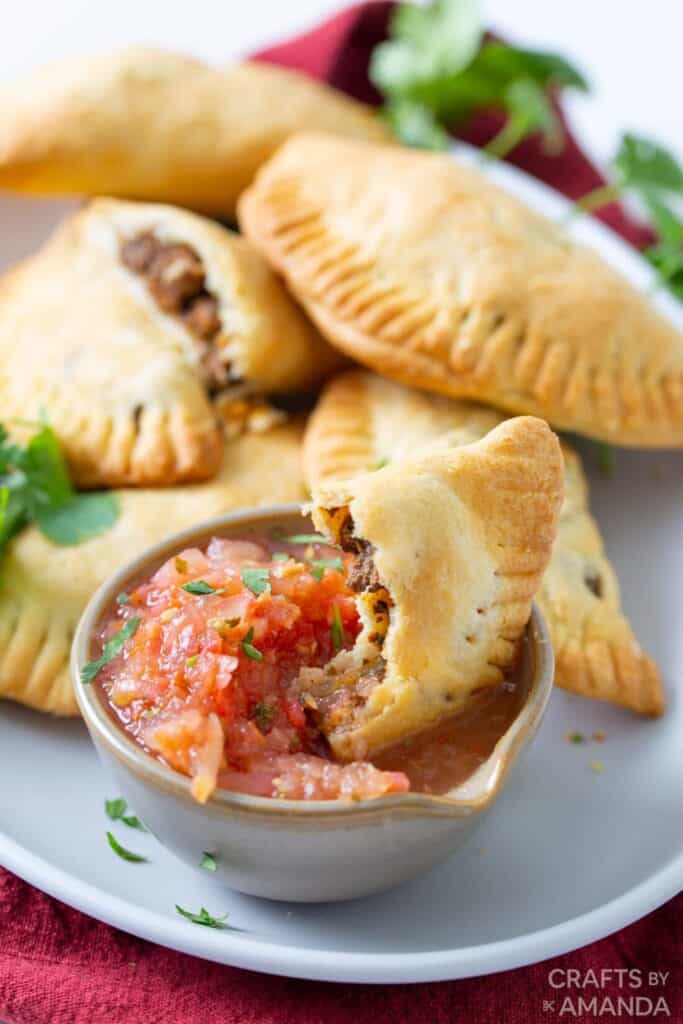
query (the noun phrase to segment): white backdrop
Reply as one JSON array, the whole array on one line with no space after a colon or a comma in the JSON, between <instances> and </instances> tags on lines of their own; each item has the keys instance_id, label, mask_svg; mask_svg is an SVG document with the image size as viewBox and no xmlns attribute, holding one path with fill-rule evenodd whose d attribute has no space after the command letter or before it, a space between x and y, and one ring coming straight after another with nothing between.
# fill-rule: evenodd
<instances>
[{"instance_id":1,"label":"white backdrop","mask_svg":"<svg viewBox=\"0 0 683 1024\"><path fill-rule=\"evenodd\" d=\"M594 84L594 95L586 99L577 96L571 100L572 120L589 149L598 158L607 160L621 131L628 128L652 135L675 149L683 160L683 0L570 0L483 0L487 23L514 42L556 48L576 61L587 73ZM0 77L10 77L49 58L89 50L103 50L128 42L153 43L182 49L217 60L236 56L309 26L344 5L341 0L109 0L0 0Z\"/></svg>"}]
</instances>

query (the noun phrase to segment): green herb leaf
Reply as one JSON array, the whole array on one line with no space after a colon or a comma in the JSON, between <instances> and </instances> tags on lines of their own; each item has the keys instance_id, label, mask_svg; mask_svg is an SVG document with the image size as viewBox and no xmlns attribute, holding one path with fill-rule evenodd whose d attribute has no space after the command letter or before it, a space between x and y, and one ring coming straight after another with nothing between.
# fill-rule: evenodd
<instances>
[{"instance_id":1,"label":"green herb leaf","mask_svg":"<svg viewBox=\"0 0 683 1024\"><path fill-rule=\"evenodd\" d=\"M198 914L189 911L176 904L175 906L178 913L195 924L217 929L231 928L231 926L224 924L228 916L227 914L219 918L212 916L203 906Z\"/></svg>"},{"instance_id":2,"label":"green herb leaf","mask_svg":"<svg viewBox=\"0 0 683 1024\"><path fill-rule=\"evenodd\" d=\"M251 659L259 662L263 661L263 654L251 644L254 634L254 628L251 626L241 643L242 651Z\"/></svg>"},{"instance_id":3,"label":"green herb leaf","mask_svg":"<svg viewBox=\"0 0 683 1024\"><path fill-rule=\"evenodd\" d=\"M115 820L121 821L129 827L143 831L147 831L147 829L138 817L133 815L126 815L127 803L124 798L118 798L105 801L105 809L108 816L111 820Z\"/></svg>"},{"instance_id":4,"label":"green herb leaf","mask_svg":"<svg viewBox=\"0 0 683 1024\"><path fill-rule=\"evenodd\" d=\"M623 137L613 163L615 169L623 184L632 188L669 192L681 195L683 191L683 170L671 152L657 142L627 132Z\"/></svg>"},{"instance_id":5,"label":"green herb leaf","mask_svg":"<svg viewBox=\"0 0 683 1024\"><path fill-rule=\"evenodd\" d=\"M212 594L218 594L223 593L225 588L215 588L203 580L195 580L182 585L181 589L195 596L204 596Z\"/></svg>"},{"instance_id":6,"label":"green herb leaf","mask_svg":"<svg viewBox=\"0 0 683 1024\"><path fill-rule=\"evenodd\" d=\"M327 544L329 543L326 538L318 534L312 533L310 534L298 534L282 538L286 543L299 544Z\"/></svg>"},{"instance_id":7,"label":"green herb leaf","mask_svg":"<svg viewBox=\"0 0 683 1024\"><path fill-rule=\"evenodd\" d=\"M581 744L585 742L585 736L581 733L577 731L571 731L566 734L567 740L574 744Z\"/></svg>"},{"instance_id":8,"label":"green herb leaf","mask_svg":"<svg viewBox=\"0 0 683 1024\"><path fill-rule=\"evenodd\" d=\"M116 605L124 605L129 603L130 599L130 595L124 592L122 592L117 595L116 600Z\"/></svg>"},{"instance_id":9,"label":"green herb leaf","mask_svg":"<svg viewBox=\"0 0 683 1024\"><path fill-rule=\"evenodd\" d=\"M133 863L139 863L146 862L147 858L137 854L125 848L119 843L111 832L107 831L106 836L110 847L120 858Z\"/></svg>"},{"instance_id":10,"label":"green herb leaf","mask_svg":"<svg viewBox=\"0 0 683 1024\"><path fill-rule=\"evenodd\" d=\"M271 730L278 711L277 705L260 702L255 705L251 716L260 732L265 735Z\"/></svg>"},{"instance_id":11,"label":"green herb leaf","mask_svg":"<svg viewBox=\"0 0 683 1024\"><path fill-rule=\"evenodd\" d=\"M57 506L40 507L35 510L34 519L41 532L57 545L64 546L73 546L110 529L116 521L120 512L120 501L114 493L101 492L99 493L75 494L70 500Z\"/></svg>"},{"instance_id":12,"label":"green herb leaf","mask_svg":"<svg viewBox=\"0 0 683 1024\"><path fill-rule=\"evenodd\" d=\"M285 552L274 552L272 555L272 559L275 561L280 561L284 562L289 560L291 556Z\"/></svg>"},{"instance_id":13,"label":"green herb leaf","mask_svg":"<svg viewBox=\"0 0 683 1024\"><path fill-rule=\"evenodd\" d=\"M345 637L339 607L335 602L333 609L333 616L331 626L331 632L335 653L339 653L343 647L345 642Z\"/></svg>"},{"instance_id":14,"label":"green herb leaf","mask_svg":"<svg viewBox=\"0 0 683 1024\"><path fill-rule=\"evenodd\" d=\"M315 567L311 572L319 582L322 577L322 573L326 568L334 569L342 575L344 574L344 565L341 556L331 558L314 560L311 560L311 565ZM320 576L315 575L317 571L320 571Z\"/></svg>"},{"instance_id":15,"label":"green herb leaf","mask_svg":"<svg viewBox=\"0 0 683 1024\"><path fill-rule=\"evenodd\" d=\"M385 107L384 116L395 135L404 144L411 147L437 151L447 150L451 144L450 136L437 119L436 115L426 105L406 99L399 99L389 102Z\"/></svg>"},{"instance_id":16,"label":"green herb leaf","mask_svg":"<svg viewBox=\"0 0 683 1024\"><path fill-rule=\"evenodd\" d=\"M199 866L204 869L211 872L216 872L217 868L217 863L215 857L210 853L204 850Z\"/></svg>"},{"instance_id":17,"label":"green herb leaf","mask_svg":"<svg viewBox=\"0 0 683 1024\"><path fill-rule=\"evenodd\" d=\"M197 663L200 655L196 654L186 658L186 667L190 668L194 667Z\"/></svg>"},{"instance_id":18,"label":"green herb leaf","mask_svg":"<svg viewBox=\"0 0 683 1024\"><path fill-rule=\"evenodd\" d=\"M269 577L269 568L264 568L246 567L242 569L241 575L242 581L245 585L253 594L257 596L265 592L270 592L271 588Z\"/></svg>"},{"instance_id":19,"label":"green herb leaf","mask_svg":"<svg viewBox=\"0 0 683 1024\"><path fill-rule=\"evenodd\" d=\"M83 684L90 684L101 669L120 653L126 643L135 633L140 623L140 617L132 617L126 621L118 633L105 643L101 656L97 659L86 664L81 670L81 680Z\"/></svg>"}]
</instances>

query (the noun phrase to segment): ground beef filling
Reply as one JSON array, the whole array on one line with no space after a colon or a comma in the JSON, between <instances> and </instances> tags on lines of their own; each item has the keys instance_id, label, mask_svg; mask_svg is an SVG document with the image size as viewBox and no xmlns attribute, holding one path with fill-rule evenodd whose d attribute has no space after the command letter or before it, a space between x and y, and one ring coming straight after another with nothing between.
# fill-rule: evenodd
<instances>
[{"instance_id":1,"label":"ground beef filling","mask_svg":"<svg viewBox=\"0 0 683 1024\"><path fill-rule=\"evenodd\" d=\"M374 561L374 547L370 542L353 536L354 524L351 516L347 516L340 530L340 545L344 551L354 553L356 557L349 572L348 583L351 589L356 593L373 592L383 589Z\"/></svg>"},{"instance_id":2,"label":"ground beef filling","mask_svg":"<svg viewBox=\"0 0 683 1024\"><path fill-rule=\"evenodd\" d=\"M207 376L209 389L213 393L234 382L229 370L213 343L222 328L217 299L206 289L206 276L202 262L195 250L187 243L164 243L151 231L144 231L122 243L120 251L121 260L126 267L144 279L148 289L162 311L180 318L200 346L201 362Z\"/></svg>"}]
</instances>

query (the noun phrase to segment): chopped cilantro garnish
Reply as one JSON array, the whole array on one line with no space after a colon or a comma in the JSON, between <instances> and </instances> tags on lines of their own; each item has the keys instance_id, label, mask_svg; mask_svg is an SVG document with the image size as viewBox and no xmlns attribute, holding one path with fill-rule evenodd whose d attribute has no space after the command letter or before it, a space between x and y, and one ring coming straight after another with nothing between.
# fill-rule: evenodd
<instances>
[{"instance_id":1,"label":"chopped cilantro garnish","mask_svg":"<svg viewBox=\"0 0 683 1024\"><path fill-rule=\"evenodd\" d=\"M265 735L271 730L278 710L277 706L263 702L259 702L255 706L252 713L252 717L260 732Z\"/></svg>"},{"instance_id":2,"label":"chopped cilantro garnish","mask_svg":"<svg viewBox=\"0 0 683 1024\"><path fill-rule=\"evenodd\" d=\"M116 600L116 605L124 605L130 602L130 595L124 592L122 592L117 595Z\"/></svg>"},{"instance_id":3,"label":"chopped cilantro garnish","mask_svg":"<svg viewBox=\"0 0 683 1024\"><path fill-rule=\"evenodd\" d=\"M204 869L211 872L216 872L217 868L217 863L215 857L210 853L204 850L199 866Z\"/></svg>"},{"instance_id":4,"label":"chopped cilantro garnish","mask_svg":"<svg viewBox=\"0 0 683 1024\"><path fill-rule=\"evenodd\" d=\"M81 680L83 684L90 684L102 668L121 652L125 644L135 633L140 623L140 619L135 616L126 621L119 632L105 643L101 656L97 659L86 664L81 670Z\"/></svg>"},{"instance_id":5,"label":"chopped cilantro garnish","mask_svg":"<svg viewBox=\"0 0 683 1024\"><path fill-rule=\"evenodd\" d=\"M186 667L190 668L194 667L197 663L200 655L196 654L191 656L186 659Z\"/></svg>"},{"instance_id":6,"label":"chopped cilantro garnish","mask_svg":"<svg viewBox=\"0 0 683 1024\"><path fill-rule=\"evenodd\" d=\"M332 637L335 653L337 653L343 648L345 641L344 633L339 606L335 603L333 610L333 616L331 626Z\"/></svg>"},{"instance_id":7,"label":"chopped cilantro garnish","mask_svg":"<svg viewBox=\"0 0 683 1024\"><path fill-rule=\"evenodd\" d=\"M147 831L144 825L137 816L131 815L126 815L127 803L125 799L121 798L105 801L105 811L110 819L116 821L121 821L129 827L138 829L142 831Z\"/></svg>"},{"instance_id":8,"label":"chopped cilantro garnish","mask_svg":"<svg viewBox=\"0 0 683 1024\"><path fill-rule=\"evenodd\" d=\"M311 575L316 582L319 583L322 581L324 574L324 568L320 567L313 567L310 571Z\"/></svg>"},{"instance_id":9,"label":"chopped cilantro garnish","mask_svg":"<svg viewBox=\"0 0 683 1024\"><path fill-rule=\"evenodd\" d=\"M195 924L217 929L230 928L231 926L224 924L228 916L227 914L219 918L213 917L203 906L198 914L186 910L177 904L175 906L178 913Z\"/></svg>"},{"instance_id":10,"label":"chopped cilantro garnish","mask_svg":"<svg viewBox=\"0 0 683 1024\"><path fill-rule=\"evenodd\" d=\"M254 628L251 627L243 639L241 645L243 652L251 659L257 661L263 661L263 654L251 644L254 634Z\"/></svg>"},{"instance_id":11,"label":"chopped cilantro garnish","mask_svg":"<svg viewBox=\"0 0 683 1024\"><path fill-rule=\"evenodd\" d=\"M568 741L574 744L580 744L585 742L585 736L581 733L577 731L570 731L565 735Z\"/></svg>"},{"instance_id":12,"label":"chopped cilantro garnish","mask_svg":"<svg viewBox=\"0 0 683 1024\"><path fill-rule=\"evenodd\" d=\"M269 568L247 567L242 569L241 575L242 581L249 590L256 596L271 590L271 585L269 579Z\"/></svg>"},{"instance_id":13,"label":"chopped cilantro garnish","mask_svg":"<svg viewBox=\"0 0 683 1024\"><path fill-rule=\"evenodd\" d=\"M106 834L107 840L111 848L120 858L130 862L137 863L147 862L147 858L131 851L122 846L116 839L111 832L107 831Z\"/></svg>"},{"instance_id":14,"label":"chopped cilantro garnish","mask_svg":"<svg viewBox=\"0 0 683 1024\"><path fill-rule=\"evenodd\" d=\"M272 559L275 561L288 561L291 557L288 553L284 552L274 552L272 555Z\"/></svg>"},{"instance_id":15,"label":"chopped cilantro garnish","mask_svg":"<svg viewBox=\"0 0 683 1024\"><path fill-rule=\"evenodd\" d=\"M224 588L216 588L209 584L203 580L194 580L182 585L183 590L195 596L203 596L213 594L224 593Z\"/></svg>"},{"instance_id":16,"label":"chopped cilantro garnish","mask_svg":"<svg viewBox=\"0 0 683 1024\"><path fill-rule=\"evenodd\" d=\"M314 560L310 563L315 567L324 569L327 568L333 569L343 575L344 571L344 565L341 557L338 556L333 558Z\"/></svg>"},{"instance_id":17,"label":"chopped cilantro garnish","mask_svg":"<svg viewBox=\"0 0 683 1024\"><path fill-rule=\"evenodd\" d=\"M385 467L389 464L389 458L381 458L374 466L375 471L379 470Z\"/></svg>"},{"instance_id":18,"label":"chopped cilantro garnish","mask_svg":"<svg viewBox=\"0 0 683 1024\"><path fill-rule=\"evenodd\" d=\"M313 534L298 534L283 538L285 542L295 544L327 544L329 543L326 538L318 534L311 533Z\"/></svg>"}]
</instances>

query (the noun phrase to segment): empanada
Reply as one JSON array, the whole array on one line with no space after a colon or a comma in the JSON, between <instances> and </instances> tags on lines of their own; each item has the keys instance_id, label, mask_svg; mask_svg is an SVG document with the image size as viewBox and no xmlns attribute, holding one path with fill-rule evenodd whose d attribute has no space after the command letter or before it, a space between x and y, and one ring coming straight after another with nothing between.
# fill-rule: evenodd
<instances>
[{"instance_id":1,"label":"empanada","mask_svg":"<svg viewBox=\"0 0 683 1024\"><path fill-rule=\"evenodd\" d=\"M683 446L683 336L652 304L589 249L573 243L555 225L450 156L308 135L291 139L260 172L239 203L240 223L248 236L283 275L328 340L354 358L389 377L437 392L489 402L506 410L543 416L555 426L620 444L639 446Z\"/></svg>"},{"instance_id":2,"label":"empanada","mask_svg":"<svg viewBox=\"0 0 683 1024\"><path fill-rule=\"evenodd\" d=\"M558 440L543 420L525 417L509 420L472 444L428 450L373 472L320 486L314 491L312 513L316 527L357 557L348 581L358 593L363 630L351 651L342 651L326 669L304 669L301 676L316 704L320 722L338 759L359 760L463 707L474 690L499 683L518 656L520 641L530 614L531 603L551 554L562 496L562 459Z\"/></svg>"},{"instance_id":3,"label":"empanada","mask_svg":"<svg viewBox=\"0 0 683 1024\"><path fill-rule=\"evenodd\" d=\"M39 253L0 280L0 414L3 420L47 418L61 441L75 482L81 486L163 485L211 477L221 465L225 425L232 427L237 410L248 419L257 394L310 388L339 358L318 336L258 253L243 239L215 223L172 207L99 199L64 222Z\"/></svg>"},{"instance_id":4,"label":"empanada","mask_svg":"<svg viewBox=\"0 0 683 1024\"><path fill-rule=\"evenodd\" d=\"M65 60L30 73L24 79L0 89L0 188L36 194L66 194L107 195L172 203L220 216L233 215L237 198L259 167L291 133L308 129L380 141L391 137L388 129L371 109L301 74L265 64L247 62L224 68L212 67L189 57L145 47L135 47L111 54Z\"/></svg>"},{"instance_id":5,"label":"empanada","mask_svg":"<svg viewBox=\"0 0 683 1024\"><path fill-rule=\"evenodd\" d=\"M173 533L236 508L301 500L303 493L300 466L301 424L292 421L262 434L248 434L228 444L220 474L209 483L154 490L132 489L119 491L122 513L112 529L75 547L57 547L31 526L14 538L0 568L0 696L60 715L79 714L70 681L68 657L75 627L92 593L117 569L156 542Z\"/></svg>"},{"instance_id":6,"label":"empanada","mask_svg":"<svg viewBox=\"0 0 683 1024\"><path fill-rule=\"evenodd\" d=\"M656 663L642 651L621 608L617 578L607 558L598 528L589 510L588 488L579 455L564 442L565 495L552 557L537 597L552 634L556 663L555 683L567 691L619 704L642 714L659 715L665 710L665 695ZM416 391L364 371L349 371L334 378L326 387L307 426L304 442L304 474L310 488L376 469L380 465L397 462L430 446L462 444L478 439L503 419L497 412L470 403Z\"/></svg>"}]
</instances>

